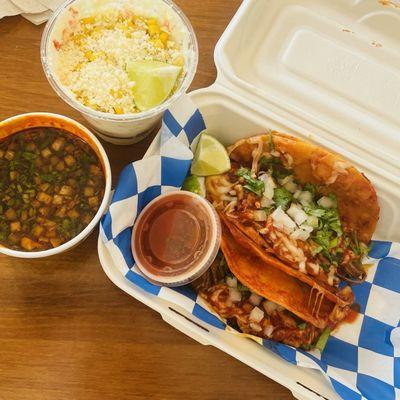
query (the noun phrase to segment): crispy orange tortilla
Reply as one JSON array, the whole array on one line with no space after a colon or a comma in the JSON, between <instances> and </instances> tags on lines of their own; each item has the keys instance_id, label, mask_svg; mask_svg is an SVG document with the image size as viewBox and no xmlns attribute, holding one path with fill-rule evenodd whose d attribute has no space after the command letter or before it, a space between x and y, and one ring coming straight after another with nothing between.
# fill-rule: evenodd
<instances>
[{"instance_id":1,"label":"crispy orange tortilla","mask_svg":"<svg viewBox=\"0 0 400 400\"><path fill-rule=\"evenodd\" d=\"M248 250L248 252L257 256L265 264L280 270L285 273L304 283L310 287L314 287L328 299L332 302L342 307L350 305L354 302L354 295L346 293L344 297L338 289L323 282L316 282L315 278L309 275L303 273L296 269L290 267L269 253L266 253L263 247L258 246L254 241L243 233L241 224L234 219L220 213L220 217L225 227L223 234L228 238L234 241L240 246ZM257 283L251 280L249 287L252 289Z\"/></svg>"},{"instance_id":2,"label":"crispy orange tortilla","mask_svg":"<svg viewBox=\"0 0 400 400\"><path fill-rule=\"evenodd\" d=\"M336 325L335 316L337 313L338 305L333 302L326 296L321 294L316 288L301 281L296 277L266 262L253 252L249 251L235 239L229 229L223 224L223 231L221 247L231 272L237 277L239 281L261 296L280 305L286 309L292 312L302 319L321 329L326 327ZM341 309L342 318L348 311L350 307L346 306Z\"/></svg>"},{"instance_id":3,"label":"crispy orange tortilla","mask_svg":"<svg viewBox=\"0 0 400 400\"><path fill-rule=\"evenodd\" d=\"M365 243L369 243L375 230L379 217L380 208L378 203L376 191L369 180L353 166L341 156L311 143L277 132L272 132L272 138L276 151L292 159L292 167L296 180L303 185L310 183L319 185L325 194L332 193L337 197L339 214L343 225L356 232L359 240ZM241 140L228 148L231 159L243 165L251 166L253 158L253 152L257 149L259 141L254 139L262 138L263 144L263 152L269 152L271 135L261 135Z\"/></svg>"}]
</instances>

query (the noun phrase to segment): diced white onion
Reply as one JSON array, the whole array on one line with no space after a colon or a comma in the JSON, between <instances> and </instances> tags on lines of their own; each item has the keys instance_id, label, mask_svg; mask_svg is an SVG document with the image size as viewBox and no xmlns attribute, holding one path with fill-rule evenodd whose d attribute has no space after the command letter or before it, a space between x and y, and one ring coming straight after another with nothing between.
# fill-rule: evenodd
<instances>
[{"instance_id":1,"label":"diced white onion","mask_svg":"<svg viewBox=\"0 0 400 400\"><path fill-rule=\"evenodd\" d=\"M260 201L261 208L262 207L269 207L274 204L274 200L266 198L267 197L263 196Z\"/></svg>"},{"instance_id":2,"label":"diced white onion","mask_svg":"<svg viewBox=\"0 0 400 400\"><path fill-rule=\"evenodd\" d=\"M294 181L293 180L293 175L289 175L284 178L279 180L279 182L283 187L286 183Z\"/></svg>"},{"instance_id":3,"label":"diced white onion","mask_svg":"<svg viewBox=\"0 0 400 400\"><path fill-rule=\"evenodd\" d=\"M298 199L300 195L302 192L301 190L297 190L293 195L294 200L295 199Z\"/></svg>"},{"instance_id":4,"label":"diced white onion","mask_svg":"<svg viewBox=\"0 0 400 400\"><path fill-rule=\"evenodd\" d=\"M249 318L251 321L259 323L264 317L264 311L263 311L258 307L257 306L253 308L253 309L250 313Z\"/></svg>"},{"instance_id":5,"label":"diced white onion","mask_svg":"<svg viewBox=\"0 0 400 400\"><path fill-rule=\"evenodd\" d=\"M315 216L308 216L306 223L309 226L313 228L317 228L318 226L318 218Z\"/></svg>"},{"instance_id":6,"label":"diced white onion","mask_svg":"<svg viewBox=\"0 0 400 400\"><path fill-rule=\"evenodd\" d=\"M300 228L298 229L296 229L293 233L292 231L291 235L290 235L292 239L297 240L305 241L310 237L310 233Z\"/></svg>"},{"instance_id":7,"label":"diced white onion","mask_svg":"<svg viewBox=\"0 0 400 400\"><path fill-rule=\"evenodd\" d=\"M262 304L265 311L268 315L271 315L276 309L277 311L278 306L277 304L271 301L267 300L262 303L264 304Z\"/></svg>"},{"instance_id":8,"label":"diced white onion","mask_svg":"<svg viewBox=\"0 0 400 400\"><path fill-rule=\"evenodd\" d=\"M233 288L229 288L229 299L233 302L240 302L241 300L241 294L237 289Z\"/></svg>"},{"instance_id":9,"label":"diced white onion","mask_svg":"<svg viewBox=\"0 0 400 400\"><path fill-rule=\"evenodd\" d=\"M229 194L234 197L237 195L236 191L235 190L231 190L230 192L229 190Z\"/></svg>"},{"instance_id":10,"label":"diced white onion","mask_svg":"<svg viewBox=\"0 0 400 400\"><path fill-rule=\"evenodd\" d=\"M300 228L309 233L311 233L313 231L313 227L310 226L305 224L302 224L300 227Z\"/></svg>"},{"instance_id":11,"label":"diced white onion","mask_svg":"<svg viewBox=\"0 0 400 400\"><path fill-rule=\"evenodd\" d=\"M267 325L264 329L264 331L263 332L266 337L271 337L272 334L274 330L275 329L273 325Z\"/></svg>"},{"instance_id":12,"label":"diced white onion","mask_svg":"<svg viewBox=\"0 0 400 400\"><path fill-rule=\"evenodd\" d=\"M320 267L319 268L319 264L315 263L308 263L308 265L311 269L314 275L318 275Z\"/></svg>"},{"instance_id":13,"label":"diced white onion","mask_svg":"<svg viewBox=\"0 0 400 400\"><path fill-rule=\"evenodd\" d=\"M292 181L288 181L290 182L287 182L284 186L289 192L294 194L297 190L298 189L298 185Z\"/></svg>"},{"instance_id":14,"label":"diced white onion","mask_svg":"<svg viewBox=\"0 0 400 400\"><path fill-rule=\"evenodd\" d=\"M301 207L296 204L292 203L290 207L287 212L288 215L295 221L297 225L301 225L302 224L306 221L308 217Z\"/></svg>"},{"instance_id":15,"label":"diced white onion","mask_svg":"<svg viewBox=\"0 0 400 400\"><path fill-rule=\"evenodd\" d=\"M312 199L312 193L308 191L302 191L299 196L298 198L302 205L309 205L311 203Z\"/></svg>"},{"instance_id":16,"label":"diced white onion","mask_svg":"<svg viewBox=\"0 0 400 400\"><path fill-rule=\"evenodd\" d=\"M273 224L277 229L282 230L286 233L289 234L293 232L296 228L296 223L284 212L280 206L271 214L271 216L273 220Z\"/></svg>"},{"instance_id":17,"label":"diced white onion","mask_svg":"<svg viewBox=\"0 0 400 400\"><path fill-rule=\"evenodd\" d=\"M325 196L323 196L317 201L318 205L319 205L324 208L331 208L336 206L335 201L329 197Z\"/></svg>"},{"instance_id":18,"label":"diced white onion","mask_svg":"<svg viewBox=\"0 0 400 400\"><path fill-rule=\"evenodd\" d=\"M293 164L293 158L289 153L285 153L287 154L284 154L284 156L286 160L289 167Z\"/></svg>"},{"instance_id":19,"label":"diced white onion","mask_svg":"<svg viewBox=\"0 0 400 400\"><path fill-rule=\"evenodd\" d=\"M250 328L254 331L258 333L259 332L261 332L262 328L258 323L251 322L250 324Z\"/></svg>"},{"instance_id":20,"label":"diced white onion","mask_svg":"<svg viewBox=\"0 0 400 400\"><path fill-rule=\"evenodd\" d=\"M299 264L299 268L300 272L305 273L306 273L306 268L305 261L301 261Z\"/></svg>"},{"instance_id":21,"label":"diced white onion","mask_svg":"<svg viewBox=\"0 0 400 400\"><path fill-rule=\"evenodd\" d=\"M258 222L265 221L266 221L267 217L267 215L265 211L263 210L255 210L253 213L253 219Z\"/></svg>"},{"instance_id":22,"label":"diced white onion","mask_svg":"<svg viewBox=\"0 0 400 400\"><path fill-rule=\"evenodd\" d=\"M228 276L226 279L226 282L228 286L232 288L236 288L237 286L237 279L236 277L232 277Z\"/></svg>"},{"instance_id":23,"label":"diced white onion","mask_svg":"<svg viewBox=\"0 0 400 400\"><path fill-rule=\"evenodd\" d=\"M252 305L257 306L260 304L263 298L263 297L255 293L252 293L249 298L249 301Z\"/></svg>"},{"instance_id":24,"label":"diced white onion","mask_svg":"<svg viewBox=\"0 0 400 400\"><path fill-rule=\"evenodd\" d=\"M272 199L274 195L274 190L276 187L276 185L274 181L271 176L265 173L263 173L257 178L260 180L264 182L264 191L263 196L268 199Z\"/></svg>"},{"instance_id":25,"label":"diced white onion","mask_svg":"<svg viewBox=\"0 0 400 400\"><path fill-rule=\"evenodd\" d=\"M336 270L332 265L329 271L328 276L328 277L327 281L330 286L333 286L334 282L335 272L336 274Z\"/></svg>"},{"instance_id":26,"label":"diced white onion","mask_svg":"<svg viewBox=\"0 0 400 400\"><path fill-rule=\"evenodd\" d=\"M274 150L275 151L271 151L270 154L275 157L280 157L280 153L278 151Z\"/></svg>"}]
</instances>

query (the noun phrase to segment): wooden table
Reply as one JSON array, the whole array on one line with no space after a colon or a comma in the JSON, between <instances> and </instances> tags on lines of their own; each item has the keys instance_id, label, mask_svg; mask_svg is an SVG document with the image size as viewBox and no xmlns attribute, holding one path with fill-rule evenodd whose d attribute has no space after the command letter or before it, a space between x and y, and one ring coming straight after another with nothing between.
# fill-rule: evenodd
<instances>
[{"instance_id":1,"label":"wooden table","mask_svg":"<svg viewBox=\"0 0 400 400\"><path fill-rule=\"evenodd\" d=\"M0 256L0 400L24 399L35 400L142 399L146 398L165 399L235 399L245 397L251 399L293 399L289 391L215 348L202 346L163 322L158 314L121 291L111 283L101 269L97 253L97 230L82 245L60 256L42 260L27 261ZM39 46L43 26L37 27L19 17L0 20L0 119L28 111L48 111L63 114L83 122L81 116L59 99L49 86L42 72L39 55ZM208 86L213 83L216 74L213 59L214 46L239 5L240 0L180 0L176 1L189 17L197 33L200 45L200 64L192 89ZM112 165L114 180L126 163L141 158L150 142L151 138L133 146L121 147L104 144Z\"/></svg>"}]
</instances>

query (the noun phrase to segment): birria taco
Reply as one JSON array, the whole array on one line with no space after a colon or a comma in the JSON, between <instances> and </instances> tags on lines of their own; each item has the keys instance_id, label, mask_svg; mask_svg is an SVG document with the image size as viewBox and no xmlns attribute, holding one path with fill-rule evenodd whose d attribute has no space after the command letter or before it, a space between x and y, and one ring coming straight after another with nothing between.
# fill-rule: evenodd
<instances>
[{"instance_id":1,"label":"birria taco","mask_svg":"<svg viewBox=\"0 0 400 400\"><path fill-rule=\"evenodd\" d=\"M379 217L379 207L375 190L368 179L342 157L315 145L277 132L238 141L228 148L232 168L227 173L206 178L206 194L220 215L223 228L221 255L209 272L195 283L195 287L217 312L243 332L280 341L298 347L309 348L317 343L321 333L329 331L347 316L355 299L350 285L362 282L366 275L362 259L367 255L371 238Z\"/></svg>"}]
</instances>

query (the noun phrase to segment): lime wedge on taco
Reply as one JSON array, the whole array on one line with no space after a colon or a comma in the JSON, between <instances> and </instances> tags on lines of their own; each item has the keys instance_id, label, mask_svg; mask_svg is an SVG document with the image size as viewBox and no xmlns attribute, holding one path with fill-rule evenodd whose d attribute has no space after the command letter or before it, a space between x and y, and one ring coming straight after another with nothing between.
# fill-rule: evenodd
<instances>
[{"instance_id":1,"label":"lime wedge on taco","mask_svg":"<svg viewBox=\"0 0 400 400\"><path fill-rule=\"evenodd\" d=\"M191 168L191 173L200 176L207 176L225 173L231 168L230 160L227 151L223 145L215 138L206 133L202 133L197 146Z\"/></svg>"}]
</instances>

